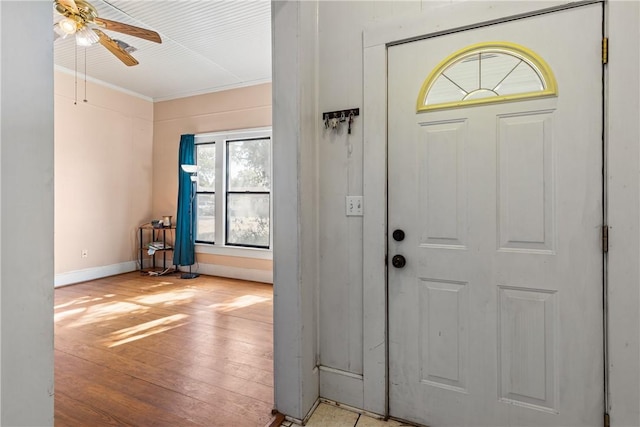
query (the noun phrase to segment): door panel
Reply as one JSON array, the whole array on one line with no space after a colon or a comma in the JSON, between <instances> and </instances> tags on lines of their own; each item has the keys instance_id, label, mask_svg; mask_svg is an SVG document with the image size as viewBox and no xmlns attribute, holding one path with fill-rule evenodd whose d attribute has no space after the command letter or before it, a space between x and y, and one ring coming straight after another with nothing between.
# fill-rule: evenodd
<instances>
[{"instance_id":1,"label":"door panel","mask_svg":"<svg viewBox=\"0 0 640 427\"><path fill-rule=\"evenodd\" d=\"M601 5L592 5L390 47L388 53L389 255L403 254L407 261L403 269L389 266L389 342L390 414L395 417L433 426L559 426L601 425L603 412L603 368L602 287L603 259L598 238L602 217ZM545 59L557 78L559 96L427 111L416 113L416 99L426 77L442 59L469 45L498 40L524 45ZM400 243L390 238L394 229L403 229L407 235Z\"/></svg>"}]
</instances>

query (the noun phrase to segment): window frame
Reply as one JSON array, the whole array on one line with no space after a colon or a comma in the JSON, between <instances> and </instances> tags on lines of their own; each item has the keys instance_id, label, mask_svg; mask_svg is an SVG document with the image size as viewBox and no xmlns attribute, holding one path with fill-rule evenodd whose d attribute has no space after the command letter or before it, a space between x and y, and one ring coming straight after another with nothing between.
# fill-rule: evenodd
<instances>
[{"instance_id":1,"label":"window frame","mask_svg":"<svg viewBox=\"0 0 640 427\"><path fill-rule=\"evenodd\" d=\"M271 191L272 183L272 155L272 139L270 135L263 137L239 138L226 139L224 152L225 156L225 200L224 221L225 225L224 236L226 246L263 249L270 249L271 245L272 203ZM269 243L267 246L261 245L254 245L239 243L229 243L229 212L226 208L229 203L229 194L256 194L269 195ZM269 185L270 189L267 191L241 191L229 190L230 186L229 179L229 144L234 142L257 141L269 140L270 153L269 162L270 167L269 176L270 180Z\"/></svg>"},{"instance_id":2,"label":"window frame","mask_svg":"<svg viewBox=\"0 0 640 427\"><path fill-rule=\"evenodd\" d=\"M196 134L195 139L194 156L198 165L197 146L203 144L215 144L215 189L214 193L215 205L215 229L213 242L196 240L197 252L219 255L240 256L249 258L270 259L273 245L273 186L271 181L269 191L265 192L269 197L269 242L267 246L227 244L227 187L228 183L227 152L227 141L250 140L256 139L260 140L269 139L270 171L271 177L273 172L273 140L271 127L262 127L244 129ZM199 192L196 186L196 204L198 193L204 193L211 194L211 192ZM196 206L196 219L198 214Z\"/></svg>"},{"instance_id":3,"label":"window frame","mask_svg":"<svg viewBox=\"0 0 640 427\"><path fill-rule=\"evenodd\" d=\"M542 57L530 49L515 43L502 41L494 41L474 44L461 49L453 53L443 60L432 70L424 81L420 89L416 103L416 112L419 113L436 110L514 101L558 96L558 86L555 76L550 67ZM450 67L470 56L479 53L500 53L510 55L518 58L529 65L538 75L543 85L543 90L503 95L495 97L451 101L434 104L426 104L426 100L431 89L440 75Z\"/></svg>"},{"instance_id":4,"label":"window frame","mask_svg":"<svg viewBox=\"0 0 640 427\"><path fill-rule=\"evenodd\" d=\"M216 188L218 184L218 180L217 173L218 169L217 164L218 149L217 144L214 140L209 142L203 142L194 144L194 158L197 166L198 164L198 146L213 145L216 156L216 163L214 167L215 182L214 191L203 191L199 190L199 182L196 183L195 200L196 219L195 230L195 237L194 241L197 245L198 243L209 244L215 244L217 227L214 227L214 241L199 240L197 237L198 235L197 227L199 223L198 217L199 195L203 194L208 195L213 195L214 199L214 221L217 220L216 210L217 206Z\"/></svg>"}]
</instances>

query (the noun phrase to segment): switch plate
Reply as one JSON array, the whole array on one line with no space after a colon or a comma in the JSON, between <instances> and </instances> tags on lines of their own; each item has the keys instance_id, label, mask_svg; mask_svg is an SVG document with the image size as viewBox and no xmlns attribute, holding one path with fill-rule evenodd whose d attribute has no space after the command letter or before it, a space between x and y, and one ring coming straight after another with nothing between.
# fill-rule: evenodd
<instances>
[{"instance_id":1,"label":"switch plate","mask_svg":"<svg viewBox=\"0 0 640 427\"><path fill-rule=\"evenodd\" d=\"M346 216L363 216L363 196L346 196Z\"/></svg>"}]
</instances>

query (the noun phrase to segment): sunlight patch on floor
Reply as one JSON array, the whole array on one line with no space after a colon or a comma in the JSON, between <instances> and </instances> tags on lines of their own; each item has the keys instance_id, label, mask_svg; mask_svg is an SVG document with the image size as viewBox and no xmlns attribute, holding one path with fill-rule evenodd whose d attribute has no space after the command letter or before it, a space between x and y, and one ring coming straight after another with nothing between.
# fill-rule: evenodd
<instances>
[{"instance_id":1,"label":"sunlight patch on floor","mask_svg":"<svg viewBox=\"0 0 640 427\"><path fill-rule=\"evenodd\" d=\"M70 317L83 312L87 309L86 307L82 307L80 308L72 309L64 311L57 313L54 314L54 322L57 322L62 320L68 317Z\"/></svg>"},{"instance_id":2,"label":"sunlight patch on floor","mask_svg":"<svg viewBox=\"0 0 640 427\"><path fill-rule=\"evenodd\" d=\"M213 308L217 311L222 312L227 312L265 302L272 300L270 298L266 298L253 295L243 295L245 296L238 297L224 303L219 303L210 305L209 307Z\"/></svg>"},{"instance_id":3,"label":"sunlight patch on floor","mask_svg":"<svg viewBox=\"0 0 640 427\"><path fill-rule=\"evenodd\" d=\"M174 284L173 282L163 281L149 286L148 287L149 289L166 286L172 285Z\"/></svg>"},{"instance_id":4,"label":"sunlight patch on floor","mask_svg":"<svg viewBox=\"0 0 640 427\"><path fill-rule=\"evenodd\" d=\"M86 296L88 297L81 297L65 303L54 306L54 309L59 309L67 307L74 305L85 304L87 303L99 301L103 299L102 297L93 297L93 298ZM109 297L106 294L105 297Z\"/></svg>"},{"instance_id":5,"label":"sunlight patch on floor","mask_svg":"<svg viewBox=\"0 0 640 427\"><path fill-rule=\"evenodd\" d=\"M148 311L150 308L140 305L121 301L119 302L109 302L92 306L87 308L84 315L68 326L77 327L87 325L98 322L115 319L124 314L141 313Z\"/></svg>"},{"instance_id":6,"label":"sunlight patch on floor","mask_svg":"<svg viewBox=\"0 0 640 427\"><path fill-rule=\"evenodd\" d=\"M153 305L156 304L172 305L189 300L195 295L195 291L186 289L181 290L177 290L158 293L154 294L131 298L131 300L141 304Z\"/></svg>"},{"instance_id":7,"label":"sunlight patch on floor","mask_svg":"<svg viewBox=\"0 0 640 427\"><path fill-rule=\"evenodd\" d=\"M185 325L187 322L176 323L189 317L188 315L182 314L178 314L169 316L137 325L133 327L125 328L112 333L109 339L105 340L105 344L110 348L134 341L156 334Z\"/></svg>"}]
</instances>

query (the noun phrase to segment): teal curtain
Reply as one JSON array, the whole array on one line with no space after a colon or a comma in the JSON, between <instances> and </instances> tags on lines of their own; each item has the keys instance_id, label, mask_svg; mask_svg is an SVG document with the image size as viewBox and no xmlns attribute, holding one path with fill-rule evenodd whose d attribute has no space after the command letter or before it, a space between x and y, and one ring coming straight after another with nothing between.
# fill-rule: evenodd
<instances>
[{"instance_id":1,"label":"teal curtain","mask_svg":"<svg viewBox=\"0 0 640 427\"><path fill-rule=\"evenodd\" d=\"M194 150L194 141L195 139L193 134L181 135L179 151L178 172L178 192L176 226L176 239L174 247L174 265L181 266L186 266L194 264L195 260L195 250L194 246L195 238L195 221L196 217L195 192L195 187L190 178L190 174L182 170L181 166L186 164L191 165L195 165Z\"/></svg>"}]
</instances>

